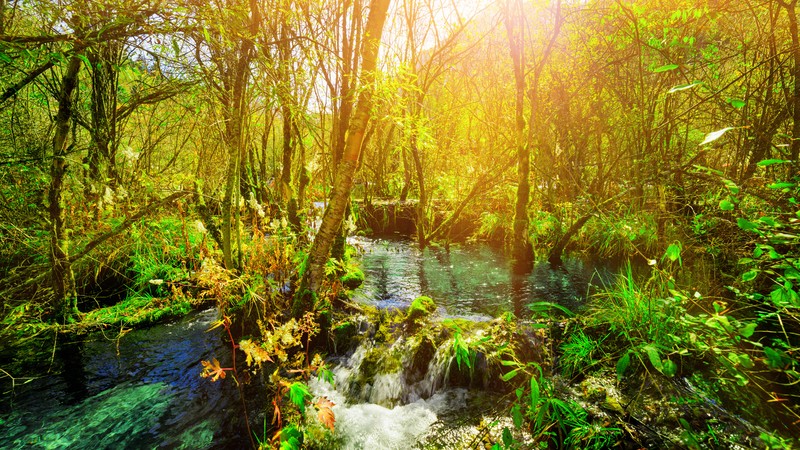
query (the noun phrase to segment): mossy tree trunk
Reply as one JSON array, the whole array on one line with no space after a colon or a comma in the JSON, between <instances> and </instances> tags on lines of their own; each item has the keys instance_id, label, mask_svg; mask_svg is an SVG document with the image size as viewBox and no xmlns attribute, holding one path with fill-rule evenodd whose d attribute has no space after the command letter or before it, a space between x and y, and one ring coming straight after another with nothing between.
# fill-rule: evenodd
<instances>
[{"instance_id":1,"label":"mossy tree trunk","mask_svg":"<svg viewBox=\"0 0 800 450\"><path fill-rule=\"evenodd\" d=\"M305 290L317 291L324 275L324 268L336 237L341 227L352 189L354 176L358 163L364 137L371 110L378 53L384 24L390 0L371 0L368 19L364 34L365 38L361 50L361 70L358 83L363 87L360 91L355 112L348 129L345 148L337 168L334 187L330 201L324 213L320 227L312 244L309 254L308 268L304 276L301 292L294 306L295 315L311 308Z\"/></svg>"},{"instance_id":2,"label":"mossy tree trunk","mask_svg":"<svg viewBox=\"0 0 800 450\"><path fill-rule=\"evenodd\" d=\"M68 139L73 112L73 94L77 88L81 59L74 55L70 59L61 81L61 85L58 95L58 110L55 120L55 134L53 140L53 156L50 169L51 177L48 194L48 203L50 242L50 254L54 308L57 315L65 322L73 321L78 313L74 278L69 255L69 237L65 224L65 216L63 202L63 188L68 166L66 160L69 150Z\"/></svg>"},{"instance_id":3,"label":"mossy tree trunk","mask_svg":"<svg viewBox=\"0 0 800 450\"><path fill-rule=\"evenodd\" d=\"M528 236L529 221L528 210L530 195L530 142L526 142L525 137L524 103L525 99L525 64L524 41L524 16L521 0L514 0L506 9L505 22L512 61L515 81L515 142L517 150L517 172L518 178L513 229L513 266L516 273L528 272L532 266L533 252Z\"/></svg>"}]
</instances>

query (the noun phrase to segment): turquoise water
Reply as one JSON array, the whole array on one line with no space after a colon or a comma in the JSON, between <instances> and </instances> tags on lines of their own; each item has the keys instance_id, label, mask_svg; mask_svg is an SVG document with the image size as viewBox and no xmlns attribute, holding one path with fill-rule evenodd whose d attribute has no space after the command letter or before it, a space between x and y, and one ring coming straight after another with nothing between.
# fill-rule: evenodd
<instances>
[{"instance_id":1,"label":"turquoise water","mask_svg":"<svg viewBox=\"0 0 800 450\"><path fill-rule=\"evenodd\" d=\"M193 314L175 323L130 332L118 341L100 336L88 341L60 346L55 353L54 368L60 370L60 374L41 377L5 393L10 387L3 385L4 394L0 411L0 449L35 449L208 448L242 448L250 445L243 423L238 420L240 408L238 394L231 383L212 383L200 377L201 360L216 357L224 362L230 352L223 344L219 330L205 332L216 316L216 311L210 310Z\"/></svg>"},{"instance_id":2,"label":"turquoise water","mask_svg":"<svg viewBox=\"0 0 800 450\"><path fill-rule=\"evenodd\" d=\"M527 304L543 301L556 303L578 312L584 307L586 295L595 287L609 282L614 272L606 268L597 269L589 262L576 258L565 258L563 267L554 269L546 262L536 263L530 274L523 276L512 274L510 259L499 249L483 244L463 244L446 249L439 247L420 250L409 240L390 239L353 238L349 242L362 252L358 258L365 273L365 283L353 293L355 300L388 308L406 308L416 296L427 295L437 301L445 315L478 319L494 318L507 310L523 317L528 314Z\"/></svg>"}]
</instances>

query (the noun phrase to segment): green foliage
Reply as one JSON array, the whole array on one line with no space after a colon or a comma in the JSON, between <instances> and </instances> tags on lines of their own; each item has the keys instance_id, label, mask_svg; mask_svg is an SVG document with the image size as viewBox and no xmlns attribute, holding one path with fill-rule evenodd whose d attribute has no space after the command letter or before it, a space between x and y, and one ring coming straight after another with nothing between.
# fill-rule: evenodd
<instances>
[{"instance_id":1,"label":"green foliage","mask_svg":"<svg viewBox=\"0 0 800 450\"><path fill-rule=\"evenodd\" d=\"M305 411L306 402L313 397L308 388L304 383L298 382L293 382L289 387L289 397L290 399L303 415Z\"/></svg>"},{"instance_id":2,"label":"green foliage","mask_svg":"<svg viewBox=\"0 0 800 450\"><path fill-rule=\"evenodd\" d=\"M650 254L657 246L658 240L655 216L649 213L630 210L617 214L608 214L600 220L589 221L583 228L581 235L586 247L592 248L593 252L599 256L607 257L630 256L636 254Z\"/></svg>"},{"instance_id":3,"label":"green foliage","mask_svg":"<svg viewBox=\"0 0 800 450\"><path fill-rule=\"evenodd\" d=\"M560 346L561 354L561 368L564 375L568 377L572 377L581 373L586 373L600 362L598 358L601 351L600 344L590 337L585 334L580 328L571 333L567 341Z\"/></svg>"}]
</instances>

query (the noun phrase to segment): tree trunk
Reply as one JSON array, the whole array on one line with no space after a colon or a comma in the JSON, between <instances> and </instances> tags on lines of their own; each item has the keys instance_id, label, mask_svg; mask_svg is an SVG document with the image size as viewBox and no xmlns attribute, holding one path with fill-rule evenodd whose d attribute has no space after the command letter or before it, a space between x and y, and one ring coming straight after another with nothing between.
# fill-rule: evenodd
<instances>
[{"instance_id":1,"label":"tree trunk","mask_svg":"<svg viewBox=\"0 0 800 450\"><path fill-rule=\"evenodd\" d=\"M793 170L798 167L798 157L800 157L800 38L798 28L798 21L796 8L797 0L793 0L789 2L781 1L781 5L786 9L789 21L789 27L792 43L792 54L793 62L792 75L793 81L792 100L791 98L793 123L792 132L792 142L790 148L790 159L792 160Z\"/></svg>"},{"instance_id":2,"label":"tree trunk","mask_svg":"<svg viewBox=\"0 0 800 450\"><path fill-rule=\"evenodd\" d=\"M515 138L517 150L518 181L513 228L513 268L515 273L526 273L532 268L533 253L532 248L528 235L529 222L528 209L530 194L530 143L525 141L525 122L524 118L525 82L524 31L524 18L521 0L515 0L506 11L506 25L511 56L513 63L515 82ZM532 109L537 106L531 105Z\"/></svg>"},{"instance_id":3,"label":"tree trunk","mask_svg":"<svg viewBox=\"0 0 800 450\"><path fill-rule=\"evenodd\" d=\"M72 56L64 73L58 97L58 110L55 121L55 135L53 141L53 157L50 170L51 178L48 195L49 206L50 246L50 257L52 269L52 283L56 313L65 323L74 320L78 313L74 277L71 266L68 250L69 236L65 229L64 209L62 203L62 196L63 184L67 169L66 159L69 148L67 143L73 111L72 96L77 86L81 60L76 56Z\"/></svg>"},{"instance_id":4,"label":"tree trunk","mask_svg":"<svg viewBox=\"0 0 800 450\"><path fill-rule=\"evenodd\" d=\"M341 161L336 169L335 183L331 198L323 216L322 221L309 253L308 269L304 275L303 287L316 293L320 286L332 244L341 225L352 187L354 174L358 163L364 135L370 115L373 92L379 45L390 0L372 0L365 32L365 37L361 51L361 63L360 84L363 88L360 92L355 113L348 129L345 147ZM311 308L310 299L302 289L294 305L295 316Z\"/></svg>"},{"instance_id":5,"label":"tree trunk","mask_svg":"<svg viewBox=\"0 0 800 450\"><path fill-rule=\"evenodd\" d=\"M239 161L246 156L245 152L246 148L242 134L246 111L246 91L249 79L249 67L254 47L253 39L244 39L236 54L237 58L231 68L231 84L223 95L224 99L225 131L229 154L229 158L226 173L226 180L225 189L222 201L222 237L223 261L226 269L234 269L233 258L232 231L234 224L238 231L238 221L234 216L234 207L233 203L236 187L240 182L238 175ZM257 34L261 19L258 3L254 0L250 0L250 22L248 26L253 37Z\"/></svg>"}]
</instances>

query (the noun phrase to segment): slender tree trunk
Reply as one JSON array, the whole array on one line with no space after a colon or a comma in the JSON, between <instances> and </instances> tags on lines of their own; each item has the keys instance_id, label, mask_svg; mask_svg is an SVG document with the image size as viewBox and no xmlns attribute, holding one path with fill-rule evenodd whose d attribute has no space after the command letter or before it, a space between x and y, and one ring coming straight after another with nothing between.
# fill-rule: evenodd
<instances>
[{"instance_id":1,"label":"slender tree trunk","mask_svg":"<svg viewBox=\"0 0 800 450\"><path fill-rule=\"evenodd\" d=\"M239 208L233 202L237 185L240 181L238 175L239 163L241 159L245 157L245 143L242 134L246 111L246 92L249 79L249 67L255 45L252 39L245 39L235 54L237 58L231 68L231 87L224 94L227 98L224 104L226 125L225 130L229 153L229 158L226 173L226 180L225 189L222 201L222 235L223 261L226 268L233 269L233 256L232 230L235 225L238 231L238 221L234 216L234 207ZM258 3L254 0L250 0L250 22L248 26L253 37L257 34L261 21L261 17Z\"/></svg>"},{"instance_id":2,"label":"slender tree trunk","mask_svg":"<svg viewBox=\"0 0 800 450\"><path fill-rule=\"evenodd\" d=\"M66 322L74 319L78 313L74 277L70 261L68 249L69 237L65 227L64 209L62 203L63 184L67 169L66 159L69 147L67 143L73 111L72 97L78 82L78 75L81 64L81 59L74 55L70 60L63 76L58 98L58 110L55 121L55 135L53 141L53 157L50 170L51 178L48 195L49 206L50 246L50 257L52 269L52 285L54 292L55 309L62 320Z\"/></svg>"},{"instance_id":3,"label":"slender tree trunk","mask_svg":"<svg viewBox=\"0 0 800 450\"><path fill-rule=\"evenodd\" d=\"M532 266L533 253L531 244L528 237L529 219L528 214L528 207L530 196L530 143L525 141L525 123L524 116L525 82L524 29L524 18L521 0L515 0L506 10L506 25L510 51L514 67L515 85L515 137L517 149L518 181L513 228L513 264L515 273L523 273L529 271ZM532 109L537 106L531 105Z\"/></svg>"},{"instance_id":4,"label":"slender tree trunk","mask_svg":"<svg viewBox=\"0 0 800 450\"><path fill-rule=\"evenodd\" d=\"M789 2L781 1L781 5L786 9L789 21L789 27L792 43L792 54L793 62L792 75L793 81L792 100L791 98L793 123L792 132L792 142L790 148L790 158L794 167L798 166L798 157L800 157L800 37L798 29L798 15L796 7L798 0L793 0Z\"/></svg>"},{"instance_id":5,"label":"slender tree trunk","mask_svg":"<svg viewBox=\"0 0 800 450\"><path fill-rule=\"evenodd\" d=\"M428 198L421 155L417 143L417 131L412 128L410 140L410 150L414 164L417 181L419 196L416 212L417 217L416 224L417 241L420 248L424 249L428 242L428 238L427 234L429 230L427 212L429 199Z\"/></svg>"},{"instance_id":6,"label":"slender tree trunk","mask_svg":"<svg viewBox=\"0 0 800 450\"><path fill-rule=\"evenodd\" d=\"M360 92L355 113L348 129L346 143L341 161L336 169L336 179L331 199L324 213L320 227L309 252L308 269L304 275L303 286L314 293L318 290L324 274L324 268L334 240L341 225L351 192L354 174L359 160L364 135L370 115L373 92L378 52L384 24L390 0L371 0L364 41L361 50L361 61L360 84L363 88ZM294 306L294 313L299 314L313 306L302 289Z\"/></svg>"}]
</instances>

